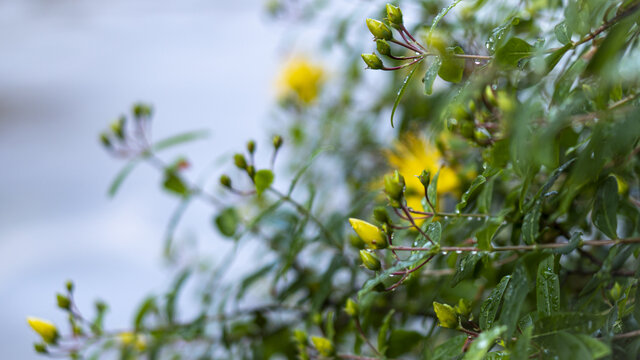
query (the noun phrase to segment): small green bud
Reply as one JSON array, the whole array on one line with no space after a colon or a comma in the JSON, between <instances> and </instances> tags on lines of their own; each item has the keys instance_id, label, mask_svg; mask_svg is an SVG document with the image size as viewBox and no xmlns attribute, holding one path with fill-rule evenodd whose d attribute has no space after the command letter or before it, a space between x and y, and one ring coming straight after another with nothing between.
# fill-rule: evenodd
<instances>
[{"instance_id":1,"label":"small green bud","mask_svg":"<svg viewBox=\"0 0 640 360\"><path fill-rule=\"evenodd\" d=\"M281 136L279 135L275 135L273 138L273 145L275 149L276 150L277 150L282 146L283 142L283 140Z\"/></svg>"},{"instance_id":2,"label":"small green bud","mask_svg":"<svg viewBox=\"0 0 640 360\"><path fill-rule=\"evenodd\" d=\"M458 303L454 308L455 312L460 315L467 317L468 317L471 312L471 303L465 299L460 298Z\"/></svg>"},{"instance_id":3,"label":"small green bud","mask_svg":"<svg viewBox=\"0 0 640 360\"><path fill-rule=\"evenodd\" d=\"M458 327L458 322L457 315L455 311L450 305L433 302L433 307L441 327L454 329Z\"/></svg>"},{"instance_id":4,"label":"small green bud","mask_svg":"<svg viewBox=\"0 0 640 360\"><path fill-rule=\"evenodd\" d=\"M68 292L71 293L74 291L74 283L70 280L68 280L65 284L65 286Z\"/></svg>"},{"instance_id":5,"label":"small green bud","mask_svg":"<svg viewBox=\"0 0 640 360\"><path fill-rule=\"evenodd\" d=\"M373 253L367 250L360 250L359 254L364 266L368 269L370 270L377 271L381 269L381 263L377 256Z\"/></svg>"},{"instance_id":6,"label":"small green bud","mask_svg":"<svg viewBox=\"0 0 640 360\"><path fill-rule=\"evenodd\" d=\"M247 162L245 157L244 156L244 155L238 153L234 155L234 162L236 166L237 167L242 170L246 170L247 168Z\"/></svg>"},{"instance_id":7,"label":"small green bud","mask_svg":"<svg viewBox=\"0 0 640 360\"><path fill-rule=\"evenodd\" d=\"M357 303L355 302L350 298L348 298L344 309L347 314L353 317L357 317L359 312L359 309Z\"/></svg>"},{"instance_id":8,"label":"small green bud","mask_svg":"<svg viewBox=\"0 0 640 360\"><path fill-rule=\"evenodd\" d=\"M308 339L308 336L306 332L304 330L296 329L293 334L295 341L300 344L306 345L308 342L307 337Z\"/></svg>"},{"instance_id":9,"label":"small green bud","mask_svg":"<svg viewBox=\"0 0 640 360\"><path fill-rule=\"evenodd\" d=\"M110 127L112 131L116 136L119 140L124 140L125 136L125 132L126 120L125 116L122 116L117 119L111 123Z\"/></svg>"},{"instance_id":10,"label":"small green bud","mask_svg":"<svg viewBox=\"0 0 640 360\"><path fill-rule=\"evenodd\" d=\"M47 345L44 343L34 343L34 349L36 353L43 354L47 354L48 352Z\"/></svg>"},{"instance_id":11,"label":"small green bud","mask_svg":"<svg viewBox=\"0 0 640 360\"><path fill-rule=\"evenodd\" d=\"M468 104L469 111L472 113L474 113L475 112L477 108L476 109L476 105L475 101L471 100L470 100Z\"/></svg>"},{"instance_id":12,"label":"small green bud","mask_svg":"<svg viewBox=\"0 0 640 360\"><path fill-rule=\"evenodd\" d=\"M388 56L391 55L391 50L390 46L386 40L382 39L377 39L376 42L377 51L382 55Z\"/></svg>"},{"instance_id":13,"label":"small green bud","mask_svg":"<svg viewBox=\"0 0 640 360\"><path fill-rule=\"evenodd\" d=\"M314 336L310 338L312 342L317 351L323 356L328 357L332 356L334 352L334 348L332 343L329 339L322 337L318 337Z\"/></svg>"},{"instance_id":14,"label":"small green bud","mask_svg":"<svg viewBox=\"0 0 640 360\"><path fill-rule=\"evenodd\" d=\"M426 190L430 183L430 172L428 171L423 170L421 174L418 176L419 180Z\"/></svg>"},{"instance_id":15,"label":"small green bud","mask_svg":"<svg viewBox=\"0 0 640 360\"><path fill-rule=\"evenodd\" d=\"M363 60L369 69L381 69L385 66L384 65L382 61L377 55L372 53L373 54L363 54L361 55Z\"/></svg>"},{"instance_id":16,"label":"small green bud","mask_svg":"<svg viewBox=\"0 0 640 360\"><path fill-rule=\"evenodd\" d=\"M377 39L391 40L393 36L392 37L392 32L390 28L382 22L378 20L368 18L366 20L366 24L369 30L373 36Z\"/></svg>"},{"instance_id":17,"label":"small green bud","mask_svg":"<svg viewBox=\"0 0 640 360\"><path fill-rule=\"evenodd\" d=\"M404 194L405 188L405 181L403 176L396 170L393 174L387 175L384 178L384 182L385 192L390 200L397 202L401 202Z\"/></svg>"},{"instance_id":18,"label":"small green bud","mask_svg":"<svg viewBox=\"0 0 640 360\"><path fill-rule=\"evenodd\" d=\"M65 310L69 310L71 305L71 301L70 300L67 296L60 294L56 294L57 306L61 309Z\"/></svg>"},{"instance_id":19,"label":"small green bud","mask_svg":"<svg viewBox=\"0 0 640 360\"><path fill-rule=\"evenodd\" d=\"M382 224L387 224L391 223L391 220L389 216L385 207L380 206L375 208L374 208L373 212L374 218L377 221Z\"/></svg>"},{"instance_id":20,"label":"small green bud","mask_svg":"<svg viewBox=\"0 0 640 360\"><path fill-rule=\"evenodd\" d=\"M253 154L255 151L256 146L255 141L251 140L247 142L247 151L251 154Z\"/></svg>"},{"instance_id":21,"label":"small green bud","mask_svg":"<svg viewBox=\"0 0 640 360\"><path fill-rule=\"evenodd\" d=\"M489 104L493 106L497 106L498 105L496 97L493 90L490 85L487 85L484 90L484 98Z\"/></svg>"},{"instance_id":22,"label":"small green bud","mask_svg":"<svg viewBox=\"0 0 640 360\"><path fill-rule=\"evenodd\" d=\"M348 239L351 246L358 249L364 249L365 247L365 243L359 236L355 235L350 235Z\"/></svg>"},{"instance_id":23,"label":"small green bud","mask_svg":"<svg viewBox=\"0 0 640 360\"><path fill-rule=\"evenodd\" d=\"M226 188L229 188L229 190L232 186L232 182L229 176L225 174L224 174L222 175L221 175L219 180L221 185Z\"/></svg>"},{"instance_id":24,"label":"small green bud","mask_svg":"<svg viewBox=\"0 0 640 360\"><path fill-rule=\"evenodd\" d=\"M253 179L256 173L255 167L252 165L250 165L246 167L246 169L247 173L250 178Z\"/></svg>"},{"instance_id":25,"label":"small green bud","mask_svg":"<svg viewBox=\"0 0 640 360\"><path fill-rule=\"evenodd\" d=\"M474 138L474 134L475 126L472 122L464 121L460 126L460 134L464 137L468 139L472 139Z\"/></svg>"},{"instance_id":26,"label":"small green bud","mask_svg":"<svg viewBox=\"0 0 640 360\"><path fill-rule=\"evenodd\" d=\"M614 286L610 289L609 294L613 302L617 302L620 298L622 294L622 289L621 285L617 282L615 282Z\"/></svg>"},{"instance_id":27,"label":"small green bud","mask_svg":"<svg viewBox=\"0 0 640 360\"><path fill-rule=\"evenodd\" d=\"M397 7L391 4L386 4L387 18L387 19L391 25L397 28L401 28L403 25L403 16L401 10Z\"/></svg>"},{"instance_id":28,"label":"small green bud","mask_svg":"<svg viewBox=\"0 0 640 360\"><path fill-rule=\"evenodd\" d=\"M98 313L105 313L108 308L107 304L104 302L99 300L97 301L96 301L94 305Z\"/></svg>"},{"instance_id":29,"label":"small green bud","mask_svg":"<svg viewBox=\"0 0 640 360\"><path fill-rule=\"evenodd\" d=\"M108 134L106 133L101 133L100 136L100 141L104 147L108 149L112 148L113 145L112 144Z\"/></svg>"},{"instance_id":30,"label":"small green bud","mask_svg":"<svg viewBox=\"0 0 640 360\"><path fill-rule=\"evenodd\" d=\"M133 106L132 112L134 116L136 119L149 118L152 114L152 108L149 104L138 103Z\"/></svg>"}]
</instances>

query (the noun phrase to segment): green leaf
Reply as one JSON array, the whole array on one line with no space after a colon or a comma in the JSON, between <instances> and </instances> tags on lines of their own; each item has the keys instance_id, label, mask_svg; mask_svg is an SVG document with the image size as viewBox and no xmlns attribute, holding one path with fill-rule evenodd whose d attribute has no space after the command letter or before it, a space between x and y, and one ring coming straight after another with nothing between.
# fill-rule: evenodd
<instances>
[{"instance_id":1,"label":"green leaf","mask_svg":"<svg viewBox=\"0 0 640 360\"><path fill-rule=\"evenodd\" d=\"M164 189L175 194L187 197L186 196L189 194L189 189L183 181L181 177L174 171L165 171L165 177L163 183Z\"/></svg>"},{"instance_id":2,"label":"green leaf","mask_svg":"<svg viewBox=\"0 0 640 360\"><path fill-rule=\"evenodd\" d=\"M566 45L556 50L549 55L545 59L545 69L543 75L546 75L553 70L558 63L566 53L569 50L573 48L573 44L566 44Z\"/></svg>"},{"instance_id":3,"label":"green leaf","mask_svg":"<svg viewBox=\"0 0 640 360\"><path fill-rule=\"evenodd\" d=\"M492 240L495 235L500 227L501 226L501 222L495 219L489 219L486 223L482 229L476 233L478 248L481 250L487 251L492 249Z\"/></svg>"},{"instance_id":4,"label":"green leaf","mask_svg":"<svg viewBox=\"0 0 640 360\"><path fill-rule=\"evenodd\" d=\"M454 287L461 281L465 279L471 278L473 276L476 265L483 255L478 253L473 253L467 252L465 255L459 256L457 261L456 270L451 282L451 286Z\"/></svg>"},{"instance_id":5,"label":"green leaf","mask_svg":"<svg viewBox=\"0 0 640 360\"><path fill-rule=\"evenodd\" d=\"M583 359L588 360L593 359L587 346L574 335L561 331L551 335L543 337L538 340L544 349L544 354L550 358L565 359Z\"/></svg>"},{"instance_id":6,"label":"green leaf","mask_svg":"<svg viewBox=\"0 0 640 360\"><path fill-rule=\"evenodd\" d=\"M534 48L529 44L525 41L519 38L513 38L510 39L507 43L496 51L495 56L496 61L500 64L510 66L517 67L519 61L524 58L529 57L533 55Z\"/></svg>"},{"instance_id":7,"label":"green leaf","mask_svg":"<svg viewBox=\"0 0 640 360\"><path fill-rule=\"evenodd\" d=\"M434 18L432 25L430 29L429 36L433 32L442 18L452 9L462 0L454 0L450 5L440 10L439 12Z\"/></svg>"},{"instance_id":8,"label":"green leaf","mask_svg":"<svg viewBox=\"0 0 640 360\"><path fill-rule=\"evenodd\" d=\"M607 35L597 48L596 52L591 59L585 71L592 74L606 74L611 66L616 66L617 61L613 60L626 48L627 35L630 29L635 23L638 18L637 14L635 14L617 22L612 26ZM634 12L637 12L640 8L636 7Z\"/></svg>"},{"instance_id":9,"label":"green leaf","mask_svg":"<svg viewBox=\"0 0 640 360\"><path fill-rule=\"evenodd\" d=\"M534 205L525 215L523 220L522 229L522 234L524 242L529 245L534 244L537 237L539 233L539 223L541 215L541 210L542 200L538 199L534 204Z\"/></svg>"},{"instance_id":10,"label":"green leaf","mask_svg":"<svg viewBox=\"0 0 640 360\"><path fill-rule=\"evenodd\" d=\"M430 65L427 70L423 79L424 87L424 93L431 96L433 88L433 84L438 74L442 61L439 56L435 58Z\"/></svg>"},{"instance_id":11,"label":"green leaf","mask_svg":"<svg viewBox=\"0 0 640 360\"><path fill-rule=\"evenodd\" d=\"M617 216L616 214L619 200L618 195L618 187L617 182L614 176L610 176L600 185L597 191L592 213L592 220L595 226L611 239L617 239Z\"/></svg>"},{"instance_id":12,"label":"green leaf","mask_svg":"<svg viewBox=\"0 0 640 360\"><path fill-rule=\"evenodd\" d=\"M491 328L496 318L497 313L502 301L504 293L510 281L511 277L512 276L508 275L503 277L499 283L491 292L489 296L483 303L481 307L479 321L480 328L483 330L487 330Z\"/></svg>"},{"instance_id":13,"label":"green leaf","mask_svg":"<svg viewBox=\"0 0 640 360\"><path fill-rule=\"evenodd\" d=\"M448 360L457 359L462 353L463 347L466 341L467 337L466 335L458 335L447 340L435 348L433 352L433 356L430 360Z\"/></svg>"},{"instance_id":14,"label":"green leaf","mask_svg":"<svg viewBox=\"0 0 640 360\"><path fill-rule=\"evenodd\" d=\"M266 189L270 187L274 180L274 175L272 171L267 169L263 169L256 172L254 179L256 189L256 193L260 196Z\"/></svg>"},{"instance_id":15,"label":"green leaf","mask_svg":"<svg viewBox=\"0 0 640 360\"><path fill-rule=\"evenodd\" d=\"M157 311L156 300L154 297L150 296L151 297L147 297L139 307L136 313L134 321L134 328L136 332L140 331L144 325L144 320L148 315Z\"/></svg>"},{"instance_id":16,"label":"green leaf","mask_svg":"<svg viewBox=\"0 0 640 360\"><path fill-rule=\"evenodd\" d=\"M118 173L112 182L108 190L108 196L113 197L117 192L120 187L126 178L132 171L139 162L138 158L132 160L123 167Z\"/></svg>"},{"instance_id":17,"label":"green leaf","mask_svg":"<svg viewBox=\"0 0 640 360\"><path fill-rule=\"evenodd\" d=\"M447 49L446 55L443 54L440 67L438 71L438 75L444 80L450 82L457 83L461 81L464 72L465 64L465 59L461 58L454 57L453 54L465 54L462 48L458 46Z\"/></svg>"},{"instance_id":18,"label":"green leaf","mask_svg":"<svg viewBox=\"0 0 640 360\"><path fill-rule=\"evenodd\" d=\"M402 85L398 91L397 94L396 98L393 105L390 122L391 120L391 126L394 127L394 121L393 123L395 113L401 99L407 87L409 82L418 68L420 67L418 66L413 66L413 68L409 74L408 74L404 80Z\"/></svg>"},{"instance_id":19,"label":"green leaf","mask_svg":"<svg viewBox=\"0 0 640 360\"><path fill-rule=\"evenodd\" d=\"M502 307L500 311L499 323L507 326L505 337L509 339L515 330L517 323L520 318L520 311L522 308L525 299L529 291L529 282L523 264L518 264L515 268L510 281L504 293Z\"/></svg>"},{"instance_id":20,"label":"green leaf","mask_svg":"<svg viewBox=\"0 0 640 360\"><path fill-rule=\"evenodd\" d=\"M565 21L560 22L562 23L557 24L554 28L554 32L557 39L563 45L571 43L571 37L570 30L569 30Z\"/></svg>"},{"instance_id":21,"label":"green leaf","mask_svg":"<svg viewBox=\"0 0 640 360\"><path fill-rule=\"evenodd\" d=\"M169 137L165 139L159 141L152 145L151 150L154 152L163 150L168 148L195 140L207 138L209 135L209 130L198 130L196 131L188 132Z\"/></svg>"},{"instance_id":22,"label":"green leaf","mask_svg":"<svg viewBox=\"0 0 640 360\"><path fill-rule=\"evenodd\" d=\"M190 269L186 269L180 273L174 282L170 292L168 293L166 298L165 313L169 322L169 323L173 323L175 319L176 307L176 303L180 292L189 277L192 273Z\"/></svg>"},{"instance_id":23,"label":"green leaf","mask_svg":"<svg viewBox=\"0 0 640 360\"><path fill-rule=\"evenodd\" d=\"M437 202L438 198L437 193L437 186L440 170L440 169L436 173L431 180L427 189L427 194L433 206L433 208L430 207L428 203L423 204L425 209L428 209L429 212L437 212Z\"/></svg>"},{"instance_id":24,"label":"green leaf","mask_svg":"<svg viewBox=\"0 0 640 360\"><path fill-rule=\"evenodd\" d=\"M559 312L550 316L540 317L535 323L535 329L534 331L537 336L552 334L558 331L564 330L574 332L590 333L600 328L605 318L601 315L577 312Z\"/></svg>"},{"instance_id":25,"label":"green leaf","mask_svg":"<svg viewBox=\"0 0 640 360\"><path fill-rule=\"evenodd\" d=\"M582 244L582 240L581 238L583 234L580 232L576 232L572 234L568 244L566 246L559 248L554 249L553 252L554 253L558 254L565 255L570 253L577 248Z\"/></svg>"},{"instance_id":26,"label":"green leaf","mask_svg":"<svg viewBox=\"0 0 640 360\"><path fill-rule=\"evenodd\" d=\"M392 317L396 310L392 309L387 313L384 319L378 333L378 339L377 348L380 353L385 354L387 350L388 346L387 339L388 334L391 324Z\"/></svg>"},{"instance_id":27,"label":"green leaf","mask_svg":"<svg viewBox=\"0 0 640 360\"><path fill-rule=\"evenodd\" d=\"M479 175L474 179L469 187L462 195L461 200L456 206L456 210L459 211L463 210L467 205L469 199L474 192L479 187L487 181L487 180L483 175Z\"/></svg>"},{"instance_id":28,"label":"green leaf","mask_svg":"<svg viewBox=\"0 0 640 360\"><path fill-rule=\"evenodd\" d=\"M396 358L411 351L417 347L424 337L419 332L399 329L391 331L388 341L388 347L386 353L387 356L391 358Z\"/></svg>"},{"instance_id":29,"label":"green leaf","mask_svg":"<svg viewBox=\"0 0 640 360\"><path fill-rule=\"evenodd\" d=\"M594 359L599 359L607 356L611 354L611 348L600 340L596 339L584 334L576 334L575 336L588 348L591 355Z\"/></svg>"},{"instance_id":30,"label":"green leaf","mask_svg":"<svg viewBox=\"0 0 640 360\"><path fill-rule=\"evenodd\" d=\"M240 217L236 209L232 207L228 207L221 211L215 218L215 223L220 233L226 237L233 237L237 230L238 226L240 222Z\"/></svg>"},{"instance_id":31,"label":"green leaf","mask_svg":"<svg viewBox=\"0 0 640 360\"><path fill-rule=\"evenodd\" d=\"M499 326L483 332L474 340L468 350L463 359L466 360L482 360L487 353L493 346L496 340L506 331L507 327L505 326Z\"/></svg>"},{"instance_id":32,"label":"green leaf","mask_svg":"<svg viewBox=\"0 0 640 360\"><path fill-rule=\"evenodd\" d=\"M549 316L559 311L560 305L560 295L559 280L558 276L553 269L554 267L554 256L550 255L541 261L538 267L536 283L537 311L539 316Z\"/></svg>"},{"instance_id":33,"label":"green leaf","mask_svg":"<svg viewBox=\"0 0 640 360\"><path fill-rule=\"evenodd\" d=\"M511 357L510 360L529 360L529 350L531 342L532 334L533 330L533 326L526 326L518 338L511 353Z\"/></svg>"}]
</instances>

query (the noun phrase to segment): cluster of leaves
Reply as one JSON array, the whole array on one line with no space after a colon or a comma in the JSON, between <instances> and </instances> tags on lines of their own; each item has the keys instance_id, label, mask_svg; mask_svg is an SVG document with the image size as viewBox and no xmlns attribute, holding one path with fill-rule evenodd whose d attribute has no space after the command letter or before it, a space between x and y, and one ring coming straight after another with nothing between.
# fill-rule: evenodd
<instances>
[{"instance_id":1,"label":"cluster of leaves","mask_svg":"<svg viewBox=\"0 0 640 360\"><path fill-rule=\"evenodd\" d=\"M71 331L52 342L36 344L39 352L97 357L115 349L125 358L270 358L419 359L638 358L640 351L640 123L636 119L639 85L637 56L640 31L640 4L637 0L497 1L448 2L428 1L403 2L407 20L397 5L380 6L384 20L368 19L366 24L386 65L376 53L362 56L369 68L387 71L390 84L375 92L362 69L347 30L353 28L363 40L365 27L338 16L328 38L334 49L349 51L334 93L303 105L282 107L276 126L289 132L273 138L270 166L258 166L258 146L252 140L232 159L239 172L221 176L215 193L212 184L190 182L182 171L189 163L183 158L165 164L156 152L203 135L192 132L155 143L147 136L152 109L141 105L134 107L132 127L120 119L102 139L109 151L130 161L112 187L113 194L136 163L146 162L162 171L164 188L181 199L169 226L165 251L170 258L179 257L180 248L172 241L181 216L193 199L203 199L215 207L214 224L222 236L234 241L234 251L212 267L196 262L181 268L168 293L143 300L128 338L102 327L105 305L99 306L96 321L86 321L68 293L60 307L69 313ZM463 191L439 192L439 173L394 174L383 177L390 170L382 154L393 136L430 134L435 137L444 167L476 169L458 175ZM198 314L192 318L181 317L178 300L187 280L198 286ZM253 247L262 254L248 273L224 278L236 257ZM424 191L421 210L408 207L405 179L418 175ZM280 148L287 150L288 170L273 166ZM424 71L423 84L411 79Z\"/></svg>"}]
</instances>

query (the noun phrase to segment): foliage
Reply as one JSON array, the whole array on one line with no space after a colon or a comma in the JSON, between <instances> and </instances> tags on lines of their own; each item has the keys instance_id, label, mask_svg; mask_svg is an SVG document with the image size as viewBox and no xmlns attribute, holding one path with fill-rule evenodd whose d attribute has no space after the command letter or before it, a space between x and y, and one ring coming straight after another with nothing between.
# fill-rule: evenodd
<instances>
[{"instance_id":1,"label":"foliage","mask_svg":"<svg viewBox=\"0 0 640 360\"><path fill-rule=\"evenodd\" d=\"M190 164L185 158L166 163L158 154L162 149L201 137L200 133L190 133L154 143L147 136L153 109L141 104L133 108L131 122L120 117L100 139L109 152L128 161L109 192L113 194L136 164L147 163L158 168L165 190L179 199L179 206L169 226L165 247L168 259L180 258L181 246L173 240L180 217L193 199L206 200L215 210L212 224L236 247L210 268L198 262L181 267L166 294L144 298L129 332L115 332L103 327L106 305L97 303L93 319L83 316L73 300L73 285L58 296L60 308L69 314L70 331L36 344L36 351L79 358L96 358L115 351L123 358L265 358L421 359L638 358L640 354L640 262L640 124L638 120L640 4L637 0L403 1L404 15L397 5L379 5L379 14L365 14L361 3L347 16L341 6L321 8L322 2L269 2L270 13L284 17L299 13L306 20L322 10L331 12L326 51L348 53L332 80L322 78L323 71L298 63L284 73L291 86L288 99L281 101L275 126L287 131L262 150L252 141L233 160L237 170L220 178L217 192L212 184L189 181L183 170ZM188 280L199 286L196 316L182 317L178 300ZM222 281L235 256L252 265L246 273ZM248 262L243 249L258 248L263 256ZM378 55L361 46L371 31ZM386 78L362 71L362 59L370 69L385 71ZM280 150L285 149L286 165L274 166ZM272 160L264 166L257 153Z\"/></svg>"}]
</instances>

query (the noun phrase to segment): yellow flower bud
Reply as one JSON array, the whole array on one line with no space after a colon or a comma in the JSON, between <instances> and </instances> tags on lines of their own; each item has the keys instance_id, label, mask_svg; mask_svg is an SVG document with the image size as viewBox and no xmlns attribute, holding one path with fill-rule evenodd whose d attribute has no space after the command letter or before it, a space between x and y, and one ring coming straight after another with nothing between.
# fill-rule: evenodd
<instances>
[{"instance_id":1,"label":"yellow flower bud","mask_svg":"<svg viewBox=\"0 0 640 360\"><path fill-rule=\"evenodd\" d=\"M39 334L46 343L52 344L56 343L57 339L59 338L59 334L57 329L55 325L49 321L34 317L27 317L27 322L35 332Z\"/></svg>"},{"instance_id":2,"label":"yellow flower bud","mask_svg":"<svg viewBox=\"0 0 640 360\"><path fill-rule=\"evenodd\" d=\"M392 40L392 32L390 28L382 22L378 20L368 18L366 20L366 24L369 30L373 36L377 39Z\"/></svg>"},{"instance_id":3,"label":"yellow flower bud","mask_svg":"<svg viewBox=\"0 0 640 360\"><path fill-rule=\"evenodd\" d=\"M363 60L370 69L381 69L385 66L384 65L381 59L375 54L363 54L361 55Z\"/></svg>"},{"instance_id":4,"label":"yellow flower bud","mask_svg":"<svg viewBox=\"0 0 640 360\"><path fill-rule=\"evenodd\" d=\"M403 23L403 16L401 10L397 7L391 4L386 4L387 18L387 19L391 25L397 28L402 27Z\"/></svg>"},{"instance_id":5,"label":"yellow flower bud","mask_svg":"<svg viewBox=\"0 0 640 360\"><path fill-rule=\"evenodd\" d=\"M358 305L353 300L349 298L346 303L345 310L345 312L349 315L353 317L357 316L359 311Z\"/></svg>"},{"instance_id":6,"label":"yellow flower bud","mask_svg":"<svg viewBox=\"0 0 640 360\"><path fill-rule=\"evenodd\" d=\"M319 337L313 336L311 339L312 342L317 351L321 354L320 355L328 357L333 355L334 351L334 349L333 345L329 339L323 337Z\"/></svg>"},{"instance_id":7,"label":"yellow flower bud","mask_svg":"<svg viewBox=\"0 0 640 360\"><path fill-rule=\"evenodd\" d=\"M374 249L379 249L386 248L388 244L386 236L379 228L374 225L359 219L351 218L350 217L349 221L352 227L358 236L370 247Z\"/></svg>"},{"instance_id":8,"label":"yellow flower bud","mask_svg":"<svg viewBox=\"0 0 640 360\"><path fill-rule=\"evenodd\" d=\"M454 309L450 305L433 302L433 307L441 327L455 329L458 325L458 321L456 313Z\"/></svg>"}]
</instances>

